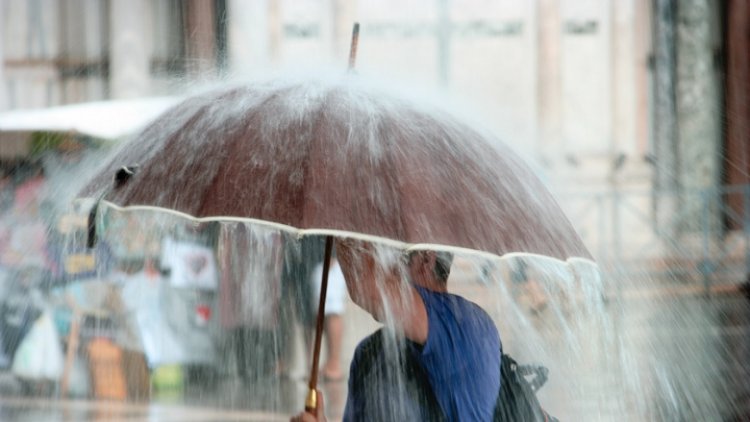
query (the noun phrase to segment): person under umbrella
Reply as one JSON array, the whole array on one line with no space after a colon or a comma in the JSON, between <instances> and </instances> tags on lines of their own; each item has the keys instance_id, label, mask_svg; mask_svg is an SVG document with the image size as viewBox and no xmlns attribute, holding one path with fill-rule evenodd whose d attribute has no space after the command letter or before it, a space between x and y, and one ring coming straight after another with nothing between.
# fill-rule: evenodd
<instances>
[{"instance_id":1,"label":"person under umbrella","mask_svg":"<svg viewBox=\"0 0 750 422\"><path fill-rule=\"evenodd\" d=\"M402 344L405 364L398 368L402 371L419 371L408 378L422 386L408 385L401 389L395 381L400 374L390 374L386 351L389 333L380 330L365 338L357 347L351 365L348 396L343 420L492 420L500 385L501 341L495 325L488 314L477 305L461 297L447 292L447 283L453 257L449 252L417 251L409 253L402 266L397 265L381 274L371 249L359 242L339 241L337 247L351 299L380 322L387 324ZM304 412L292 418L294 422L326 420L323 399L319 395L316 413ZM408 282L406 289L400 280L404 276Z\"/></svg>"},{"instance_id":2,"label":"person under umbrella","mask_svg":"<svg viewBox=\"0 0 750 422\"><path fill-rule=\"evenodd\" d=\"M309 237L369 239L394 246L400 252L440 245L447 250L466 251L495 259L511 253L535 254L565 261L571 258L590 259L589 252L549 191L519 157L487 132L476 129L429 104L403 99L355 77L329 79L280 80L219 90L189 99L168 112L137 136L117 149L86 181L78 196L97 199L89 219L89 244L94 244L99 229L106 233L108 214L124 211L151 210L179 216L193 223L235 221L287 233L292 242ZM404 309L423 309L427 300L400 282L397 299L417 303ZM315 392L318 353L315 347L309 390ZM405 267L390 278L395 281L409 278ZM316 345L322 328L322 312L317 313ZM341 254L344 274L351 278L358 272L347 269ZM358 281L370 282L374 277L357 276ZM392 300L382 300L390 310Z\"/></svg>"}]
</instances>

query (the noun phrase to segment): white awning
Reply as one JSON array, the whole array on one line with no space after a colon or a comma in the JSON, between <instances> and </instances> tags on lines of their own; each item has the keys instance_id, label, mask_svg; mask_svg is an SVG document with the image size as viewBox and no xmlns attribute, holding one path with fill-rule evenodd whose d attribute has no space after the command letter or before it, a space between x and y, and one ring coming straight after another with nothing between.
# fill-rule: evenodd
<instances>
[{"instance_id":1,"label":"white awning","mask_svg":"<svg viewBox=\"0 0 750 422\"><path fill-rule=\"evenodd\" d=\"M0 132L21 132L44 131L77 133L94 137L106 139L117 139L135 133L180 100L175 97L155 97L139 99L93 102L76 104L40 109L17 110L0 113Z\"/></svg>"}]
</instances>

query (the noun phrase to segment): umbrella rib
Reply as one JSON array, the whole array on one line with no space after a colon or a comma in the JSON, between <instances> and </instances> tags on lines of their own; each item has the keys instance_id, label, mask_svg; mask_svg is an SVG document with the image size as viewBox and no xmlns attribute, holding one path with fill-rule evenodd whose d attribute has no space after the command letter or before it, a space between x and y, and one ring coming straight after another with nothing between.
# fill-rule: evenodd
<instances>
[{"instance_id":1,"label":"umbrella rib","mask_svg":"<svg viewBox=\"0 0 750 422\"><path fill-rule=\"evenodd\" d=\"M407 221L405 220L404 205L404 198L405 194L402 188L402 180L394 176L397 179L395 185L398 204L398 218L401 226L398 229L400 239L407 239L408 233L406 228L407 226ZM391 168L397 169L399 162L395 154L397 154L398 148L395 147L391 148L385 148L387 152L386 159ZM385 130L381 121L379 131ZM403 175L403 173L395 170L394 175L399 174ZM394 130L394 139L389 142L395 142L396 134Z\"/></svg>"},{"instance_id":2,"label":"umbrella rib","mask_svg":"<svg viewBox=\"0 0 750 422\"><path fill-rule=\"evenodd\" d=\"M310 183L311 163L310 156L312 155L314 147L314 143L322 142L317 135L321 132L321 128L325 119L326 111L329 98L333 95L331 91L327 92L316 111L317 118L315 120L312 132L314 136L311 143L308 144L308 148L306 158L304 161L305 165L304 170L304 174L302 182L303 195L302 199L303 203L300 209L300 225L305 225L308 200L310 192L308 188L308 183Z\"/></svg>"}]
</instances>

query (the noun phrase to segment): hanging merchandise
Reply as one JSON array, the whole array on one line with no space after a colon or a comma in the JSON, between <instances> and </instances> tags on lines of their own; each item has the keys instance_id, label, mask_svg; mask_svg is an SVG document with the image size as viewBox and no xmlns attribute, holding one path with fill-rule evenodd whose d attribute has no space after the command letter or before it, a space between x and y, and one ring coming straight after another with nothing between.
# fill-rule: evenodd
<instances>
[{"instance_id":1,"label":"hanging merchandise","mask_svg":"<svg viewBox=\"0 0 750 422\"><path fill-rule=\"evenodd\" d=\"M212 250L207 247L193 243L181 242L166 238L162 246L162 268L169 271L169 281L175 288L194 288L210 290L215 290L218 285L218 279L215 259Z\"/></svg>"},{"instance_id":2,"label":"hanging merchandise","mask_svg":"<svg viewBox=\"0 0 750 422\"><path fill-rule=\"evenodd\" d=\"M12 367L12 373L20 378L31 380L48 380L57 381L63 373L63 355L58 334L56 331L49 311L45 311L36 321L27 335L23 340L15 354Z\"/></svg>"}]
</instances>

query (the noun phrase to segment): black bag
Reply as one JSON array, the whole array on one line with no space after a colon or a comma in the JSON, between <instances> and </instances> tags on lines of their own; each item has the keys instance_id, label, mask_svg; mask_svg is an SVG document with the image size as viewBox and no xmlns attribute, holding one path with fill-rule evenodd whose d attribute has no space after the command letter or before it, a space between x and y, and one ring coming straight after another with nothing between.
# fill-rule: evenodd
<instances>
[{"instance_id":1,"label":"black bag","mask_svg":"<svg viewBox=\"0 0 750 422\"><path fill-rule=\"evenodd\" d=\"M501 389L495 409L494 416L494 422L519 421L532 421L557 422L557 419L549 415L541 406L535 394L547 380L548 371L546 367L527 365L521 366L507 354L503 354L501 366Z\"/></svg>"},{"instance_id":2,"label":"black bag","mask_svg":"<svg viewBox=\"0 0 750 422\"><path fill-rule=\"evenodd\" d=\"M525 365L521 366L509 355L503 353L501 364L501 387L497 400L493 418L493 422L559 422L556 418L549 415L541 406L536 396L536 392L540 389L547 380L548 370L542 366ZM447 420L433 392L426 374L419 364L405 348L402 352L404 357L401 368L409 385L407 389L412 398L427 414L422 415L423 420L434 422L441 422ZM362 346L362 359L359 364L363 375L371 372L375 359L383 356L383 336L385 335L381 329L365 340ZM354 380L354 389L366 388L364 384L365 375ZM392 419L381 415L371 415L370 420L388 420Z\"/></svg>"}]
</instances>

